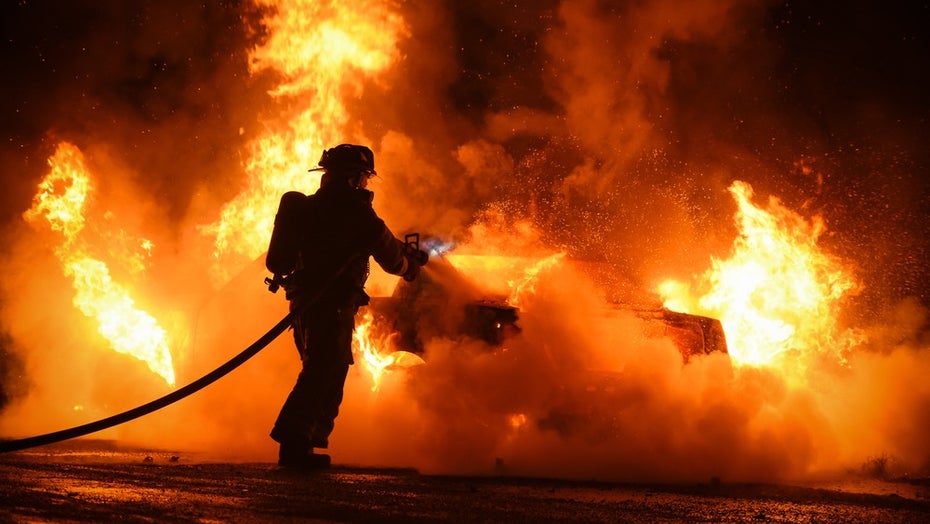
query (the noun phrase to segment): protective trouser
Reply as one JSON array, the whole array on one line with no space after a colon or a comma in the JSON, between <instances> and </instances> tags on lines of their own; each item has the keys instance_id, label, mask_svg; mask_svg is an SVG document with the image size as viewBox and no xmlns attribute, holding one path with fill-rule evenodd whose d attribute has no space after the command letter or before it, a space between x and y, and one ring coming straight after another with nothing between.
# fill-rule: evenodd
<instances>
[{"instance_id":1,"label":"protective trouser","mask_svg":"<svg viewBox=\"0 0 930 524\"><path fill-rule=\"evenodd\" d=\"M320 306L311 308L294 320L294 339L302 360L302 367L295 384L280 412L270 435L277 442L290 446L312 448L326 448L343 398L343 388L352 359L351 345L356 307L344 307Z\"/></svg>"}]
</instances>

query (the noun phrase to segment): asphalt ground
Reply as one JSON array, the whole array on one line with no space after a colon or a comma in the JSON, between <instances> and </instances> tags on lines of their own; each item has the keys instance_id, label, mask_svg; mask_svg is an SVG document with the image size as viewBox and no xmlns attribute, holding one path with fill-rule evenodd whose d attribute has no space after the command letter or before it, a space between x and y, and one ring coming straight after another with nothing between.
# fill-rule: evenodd
<instances>
[{"instance_id":1,"label":"asphalt ground","mask_svg":"<svg viewBox=\"0 0 930 524\"><path fill-rule=\"evenodd\" d=\"M503 477L466 477L423 475L412 469L389 469L335 464L328 471L290 472L270 463L211 462L190 453L123 448L111 442L90 440L69 442L0 455L0 519L4 522L525 522L864 522L930 523L930 481L911 479L886 480L858 477L802 485L710 482L693 484L632 484Z\"/></svg>"}]
</instances>

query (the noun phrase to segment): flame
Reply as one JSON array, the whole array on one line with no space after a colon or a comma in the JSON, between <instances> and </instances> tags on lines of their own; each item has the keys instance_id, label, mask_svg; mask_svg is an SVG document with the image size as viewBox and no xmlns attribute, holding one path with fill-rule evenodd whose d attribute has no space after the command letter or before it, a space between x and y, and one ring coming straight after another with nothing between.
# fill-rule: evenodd
<instances>
[{"instance_id":1,"label":"flame","mask_svg":"<svg viewBox=\"0 0 930 524\"><path fill-rule=\"evenodd\" d=\"M509 289L509 296L507 302L514 305L518 303L521 297L534 293L537 280L544 271L558 264L564 257L565 253L557 253L552 255L536 258L499 256L445 255L448 261L458 270L469 275L472 280L490 284L490 278L476 278L477 274L495 275L498 280L504 280ZM407 367L425 363L418 355L403 351L392 351L391 346L391 338L394 334L378 338L373 327L374 318L370 312L364 312L357 324L353 337L355 352L372 378L372 391L377 391L385 374L393 367Z\"/></svg>"},{"instance_id":2,"label":"flame","mask_svg":"<svg viewBox=\"0 0 930 524\"><path fill-rule=\"evenodd\" d=\"M524 256L459 254L451 253L442 255L455 269L468 276L472 282L481 282L486 291L493 291L505 295L507 303L517 307L526 296L535 293L537 281L544 272L555 267L565 259L566 253L559 252L535 257Z\"/></svg>"},{"instance_id":3,"label":"flame","mask_svg":"<svg viewBox=\"0 0 930 524\"><path fill-rule=\"evenodd\" d=\"M565 253L557 253L541 259L524 269L523 274L517 279L509 282L512 290L507 302L516 307L519 307L521 303L521 298L528 294L535 294L536 290L535 285L541 273L558 265L565 258Z\"/></svg>"},{"instance_id":4,"label":"flame","mask_svg":"<svg viewBox=\"0 0 930 524\"><path fill-rule=\"evenodd\" d=\"M159 375L172 387L176 382L166 332L151 315L136 308L128 290L112 280L108 266L104 262L89 255L87 246L81 242L80 234L84 231L86 204L92 185L81 151L70 143L61 143L49 161L51 169L40 183L31 208L24 213L24 220L33 224L44 218L51 230L61 233L64 239L54 252L62 265L64 274L72 279L75 295L72 303L85 315L96 319L99 333L107 339L115 351L135 357L146 363L150 370ZM143 239L140 244L145 251L153 247L150 241ZM130 263L136 265L140 262L129 255Z\"/></svg>"},{"instance_id":5,"label":"flame","mask_svg":"<svg viewBox=\"0 0 930 524\"><path fill-rule=\"evenodd\" d=\"M323 149L347 141L344 132L350 118L344 100L361 97L365 80L377 80L377 75L390 67L399 57L397 42L408 31L403 18L384 3L375 1L346 2L305 0L256 0L256 4L267 12L262 22L269 35L263 44L252 51L250 58L251 74L272 73L279 82L268 93L284 107L279 118L266 124L267 130L249 145L250 152L245 167L246 181L244 190L223 208L217 221L200 229L214 237L215 275L224 280L228 279L230 270L260 256L267 247L279 198L285 191L296 190L312 193L319 185L319 173L307 173L308 168L316 166Z\"/></svg>"},{"instance_id":6,"label":"flame","mask_svg":"<svg viewBox=\"0 0 930 524\"><path fill-rule=\"evenodd\" d=\"M360 357L363 366L372 378L372 389L373 393L378 390L384 376L394 367L408 367L425 363L418 355L403 351L396 351L382 352L378 346L389 346L390 341L386 339L376 340L372 329L374 318L370 312L365 312L356 326L353 336L353 349L356 355Z\"/></svg>"},{"instance_id":7,"label":"flame","mask_svg":"<svg viewBox=\"0 0 930 524\"><path fill-rule=\"evenodd\" d=\"M253 0L263 12L267 39L251 52L249 64L252 75L268 73L278 82L268 92L283 108L279 117L263 123L266 130L250 143L244 170L246 177L243 190L221 209L218 220L199 229L214 238L214 278L224 281L264 252L269 240L279 196L290 189L311 192L319 185L319 174L307 174L307 168L315 166L323 149L344 141L349 114L344 100L360 98L366 81L377 81L377 75L390 67L399 57L397 42L408 30L393 3L363 0L351 3L307 0ZM92 185L80 150L64 142L49 160L52 170L40 184L32 207L23 216L31 224L43 217L50 228L65 237L56 252L66 275L72 279L75 290L74 305L84 314L97 320L100 332L118 352L128 354L146 362L149 368L173 387L175 378L166 332L150 314L136 308L129 290L113 280L107 264L89 253L106 250L101 245L92 250L80 237L86 222L84 211ZM132 241L136 252L111 252L107 254L135 275L142 271L153 246L149 240ZM110 246L124 243L126 238L110 238ZM385 369L391 362L372 368Z\"/></svg>"},{"instance_id":8,"label":"flame","mask_svg":"<svg viewBox=\"0 0 930 524\"><path fill-rule=\"evenodd\" d=\"M775 198L770 199L766 210L752 204L753 191L748 183L736 181L728 188L738 205L736 220L740 232L729 259L712 259L712 268L701 277L699 287L703 292L695 291L687 284L673 280L663 281L658 290L668 308L719 318L724 326L731 356L736 363L759 366L782 364L798 373L802 371L804 361L810 357L825 356L843 364L849 350L864 341L858 332L840 329L837 318L840 299L858 290L859 285L840 260L823 251L817 242L826 229L822 218L816 215L808 221L785 207Z\"/></svg>"},{"instance_id":9,"label":"flame","mask_svg":"<svg viewBox=\"0 0 930 524\"><path fill-rule=\"evenodd\" d=\"M307 173L308 168L316 166L323 149L344 142L349 116L344 100L362 96L365 81L374 80L399 59L398 40L408 32L403 18L394 11L391 3L375 1L346 2L305 0L255 0L258 7L266 8L263 23L269 37L250 54L250 72L254 75L267 72L276 76L277 82L268 95L281 102L282 112L276 120L267 123L267 131L249 144L249 157L245 167L246 181L244 190L223 208L217 221L202 228L203 232L215 236L213 274L223 281L228 280L231 270L259 257L267 247L279 198L286 191L296 190L308 193L318 188L320 173ZM397 351L383 356L370 339L371 317L363 317L354 335L356 350L373 380L372 390L377 390L388 367L399 364L405 353Z\"/></svg>"}]
</instances>

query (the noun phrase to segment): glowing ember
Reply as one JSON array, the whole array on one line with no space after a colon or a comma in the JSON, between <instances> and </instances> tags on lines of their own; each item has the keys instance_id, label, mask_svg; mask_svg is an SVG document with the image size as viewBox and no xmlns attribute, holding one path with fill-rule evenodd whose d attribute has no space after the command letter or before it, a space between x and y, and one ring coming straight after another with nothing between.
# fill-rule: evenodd
<instances>
[{"instance_id":1,"label":"glowing ember","mask_svg":"<svg viewBox=\"0 0 930 524\"><path fill-rule=\"evenodd\" d=\"M361 316L353 334L353 350L360 359L363 366L372 378L372 391L377 391L385 374L393 367L408 367L424 363L421 358L411 353L403 351L392 351L384 353L379 350L379 346L389 347L389 340L383 340L373 341L372 329L373 317L371 313L367 312Z\"/></svg>"},{"instance_id":2,"label":"glowing ember","mask_svg":"<svg viewBox=\"0 0 930 524\"><path fill-rule=\"evenodd\" d=\"M396 42L406 31L403 18L378 2L366 1L347 3L298 0L258 0L258 4L269 9L263 23L269 35L263 44L252 51L250 65L252 73L271 71L277 75L280 83L269 93L282 101L286 109L277 121L267 123L268 130L250 145L251 152L245 168L247 179L244 190L225 206L216 222L202 229L215 237L216 276L224 280L228 278L230 269L241 267L243 256L249 262L261 255L267 246L280 194L290 190L312 192L319 185L319 173L307 173L307 169L315 166L324 148L346 141L347 110L342 100L347 96L358 97L362 91L363 83L389 67L397 58Z\"/></svg>"},{"instance_id":3,"label":"glowing ember","mask_svg":"<svg viewBox=\"0 0 930 524\"><path fill-rule=\"evenodd\" d=\"M528 417L524 414L514 414L509 416L508 419L510 425L513 430L517 430L522 428L526 425L528 421Z\"/></svg>"},{"instance_id":4,"label":"glowing ember","mask_svg":"<svg viewBox=\"0 0 930 524\"><path fill-rule=\"evenodd\" d=\"M97 320L99 332L108 340L115 351L135 357L146 363L151 370L173 386L175 379L166 331L146 312L136 309L128 290L112 281L107 264L88 255L87 248L78 238L85 225L85 204L91 189L91 182L81 153L74 145L62 143L49 161L51 170L40 183L32 206L23 216L28 222L35 223L43 217L51 229L61 233L64 239L54 252L62 264L65 275L71 277L75 291L73 303L82 313ZM145 239L141 244L147 249L151 249L151 243Z\"/></svg>"},{"instance_id":5,"label":"glowing ember","mask_svg":"<svg viewBox=\"0 0 930 524\"><path fill-rule=\"evenodd\" d=\"M770 199L767 210L754 206L751 201L753 193L749 184L737 181L728 188L738 204L737 221L740 232L729 260L712 259L712 268L701 277L696 290L681 282L669 280L658 287L668 309L718 317L724 326L731 356L736 363L756 365L790 364L781 358L789 354L795 357L788 367L800 372L806 357L829 356L842 363L848 350L863 341L857 333L839 328L837 322L839 300L859 287L839 260L822 251L816 242L825 229L822 218L815 216L809 222L786 208L775 198Z\"/></svg>"}]
</instances>

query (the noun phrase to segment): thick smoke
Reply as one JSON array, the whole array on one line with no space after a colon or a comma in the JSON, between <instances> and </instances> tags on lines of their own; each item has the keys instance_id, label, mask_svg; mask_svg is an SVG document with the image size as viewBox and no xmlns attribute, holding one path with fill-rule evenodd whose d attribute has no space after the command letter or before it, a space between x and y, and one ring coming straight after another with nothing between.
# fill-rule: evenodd
<instances>
[{"instance_id":1,"label":"thick smoke","mask_svg":"<svg viewBox=\"0 0 930 524\"><path fill-rule=\"evenodd\" d=\"M661 277L688 278L705 270L711 255L724 256L734 237L728 183L738 178L804 212L824 214L830 229L827 246L860 266L866 290L845 316L868 332L870 341L842 369L814 367L809 388L797 388L769 369L735 368L723 354L684 364L669 339L643 339L636 318L603 318L605 288L564 264L547 271L521 306L521 335L496 352L478 340L439 336L427 342L427 364L389 374L376 393L359 365L353 367L331 450L337 462L414 466L430 472L515 474L634 480L783 479L857 466L871 457L889 455L900 472L927 470L927 357L926 239L921 238L927 209L926 154L916 137L926 128L925 79L911 69L892 70L888 60L921 58L920 18L863 3L838 13L806 5L732 0L728 2L520 2L415 2L402 9L410 34L401 44L402 61L348 104L354 136L367 137L377 155L376 207L396 231L415 230L459 243L460 252L533 256L565 251L573 259L611 263L623 277L646 289ZM55 235L26 226L21 219L57 140L68 139L86 151L97 181L96 227L153 239L157 247L146 274L133 281L169 325L180 383L197 378L249 343L286 312L284 300L261 287L264 270L258 260L217 291L210 283L210 242L195 230L241 189L244 151L271 105L264 79L248 75L247 51L262 38L258 14L247 2L188 7L184 2L76 3L52 12L34 4L4 7L8 68L21 73L3 85L7 133L0 158L4 171L4 275L0 299L3 393L13 398L0 420L4 435L54 430L138 405L165 391L140 363L107 352L88 321L71 307L70 286L51 253ZM233 374L187 401L99 436L244 460L271 460L276 450L266 434L297 372L298 362L288 334ZM393 280L379 278L371 287L387 295ZM882 43L893 28L902 38Z\"/></svg>"}]
</instances>

